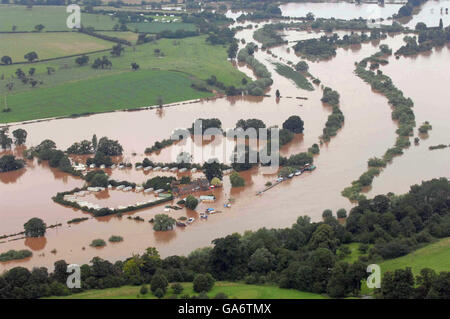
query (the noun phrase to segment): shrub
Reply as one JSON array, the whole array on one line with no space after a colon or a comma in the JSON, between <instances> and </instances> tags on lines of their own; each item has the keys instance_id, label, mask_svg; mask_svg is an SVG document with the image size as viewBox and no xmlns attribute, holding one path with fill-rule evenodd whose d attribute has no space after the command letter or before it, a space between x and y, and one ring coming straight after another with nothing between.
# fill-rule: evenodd
<instances>
[{"instance_id":1,"label":"shrub","mask_svg":"<svg viewBox=\"0 0 450 319\"><path fill-rule=\"evenodd\" d=\"M185 202L186 207L193 210L197 207L198 203L198 200L192 195L188 195L186 199L186 204Z\"/></svg>"},{"instance_id":2,"label":"shrub","mask_svg":"<svg viewBox=\"0 0 450 319\"><path fill-rule=\"evenodd\" d=\"M95 239L91 242L90 246L93 247L102 247L106 246L106 242L102 239Z\"/></svg>"},{"instance_id":3,"label":"shrub","mask_svg":"<svg viewBox=\"0 0 450 319\"><path fill-rule=\"evenodd\" d=\"M214 299L228 299L228 297L225 293L221 292L217 293L214 297Z\"/></svg>"},{"instance_id":4,"label":"shrub","mask_svg":"<svg viewBox=\"0 0 450 319\"><path fill-rule=\"evenodd\" d=\"M193 282L193 287L194 291L199 293L202 292L207 292L211 290L213 288L215 281L211 274L207 273L208 274L200 274L196 276Z\"/></svg>"},{"instance_id":5,"label":"shrub","mask_svg":"<svg viewBox=\"0 0 450 319\"><path fill-rule=\"evenodd\" d=\"M18 260L30 257L32 256L32 252L28 250L18 250L20 251L12 250L7 251L7 252L0 254L0 262L5 262L13 260Z\"/></svg>"},{"instance_id":6,"label":"shrub","mask_svg":"<svg viewBox=\"0 0 450 319\"><path fill-rule=\"evenodd\" d=\"M150 285L151 285L151 290L159 299L160 297L155 293L159 290L161 290L162 294L161 298L164 295L168 286L168 282L166 277L164 275L158 274L154 274L156 275L153 275Z\"/></svg>"},{"instance_id":7,"label":"shrub","mask_svg":"<svg viewBox=\"0 0 450 319\"><path fill-rule=\"evenodd\" d=\"M182 293L184 289L182 285L179 283L175 283L172 285L172 289L174 293L174 294L178 295Z\"/></svg>"},{"instance_id":8,"label":"shrub","mask_svg":"<svg viewBox=\"0 0 450 319\"><path fill-rule=\"evenodd\" d=\"M159 288L155 290L154 295L158 298L160 299L164 297L165 293L161 288Z\"/></svg>"},{"instance_id":9,"label":"shrub","mask_svg":"<svg viewBox=\"0 0 450 319\"><path fill-rule=\"evenodd\" d=\"M241 187L245 185L245 180L236 172L232 172L230 176L230 180L232 187Z\"/></svg>"},{"instance_id":10,"label":"shrub","mask_svg":"<svg viewBox=\"0 0 450 319\"><path fill-rule=\"evenodd\" d=\"M109 239L109 242L119 242L123 241L123 237L119 236L112 235Z\"/></svg>"},{"instance_id":11,"label":"shrub","mask_svg":"<svg viewBox=\"0 0 450 319\"><path fill-rule=\"evenodd\" d=\"M146 285L142 285L140 289L140 294L142 295L146 295L148 293L148 289Z\"/></svg>"}]
</instances>

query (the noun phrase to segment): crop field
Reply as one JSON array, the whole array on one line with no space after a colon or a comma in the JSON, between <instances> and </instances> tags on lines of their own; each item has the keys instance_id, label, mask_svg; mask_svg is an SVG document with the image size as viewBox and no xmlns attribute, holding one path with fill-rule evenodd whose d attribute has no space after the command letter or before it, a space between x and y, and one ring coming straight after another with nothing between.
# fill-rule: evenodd
<instances>
[{"instance_id":1,"label":"crop field","mask_svg":"<svg viewBox=\"0 0 450 319\"><path fill-rule=\"evenodd\" d=\"M13 62L23 62L27 60L23 56L31 51L35 51L38 55L39 59L45 59L71 55L78 54L111 48L114 43L90 36L77 32L64 32L62 33L21 33L15 34L11 33L5 34L0 34L0 56L10 56Z\"/></svg>"},{"instance_id":2,"label":"crop field","mask_svg":"<svg viewBox=\"0 0 450 319\"><path fill-rule=\"evenodd\" d=\"M148 106L157 104L158 97L162 96L164 104L179 101L211 96L210 93L196 91L190 87L191 81L187 75L175 71L142 70L140 71L128 71L118 74L81 81L68 83L57 86L24 92L8 96L7 103L12 112L0 113L0 123L20 121L31 119L64 116L87 113L101 112L120 109Z\"/></svg>"},{"instance_id":3,"label":"crop field","mask_svg":"<svg viewBox=\"0 0 450 319\"><path fill-rule=\"evenodd\" d=\"M45 26L44 31L68 31L66 21L69 15L66 11L66 6L41 6L43 7L35 6L29 9L24 6L10 6L0 5L0 31L12 31L13 26L15 26L17 31L34 31L36 25L41 24ZM108 15L81 13L81 22L84 27L93 27L98 30L112 30L117 21Z\"/></svg>"},{"instance_id":4,"label":"crop field","mask_svg":"<svg viewBox=\"0 0 450 319\"><path fill-rule=\"evenodd\" d=\"M324 297L318 294L303 292L291 289L284 289L273 286L248 285L243 283L223 282L217 282L213 288L207 295L212 298L219 293L225 293L229 298L244 299L323 299ZM113 288L101 290L91 290L77 294L72 295L65 297L54 297L57 298L80 299L135 299L139 298L146 299L153 299L157 298L150 292L145 295L139 295L140 287L138 286L125 286L118 288ZM181 283L184 288L182 295L186 294L190 296L198 294L193 291L192 283ZM172 289L169 289L166 297L173 294Z\"/></svg>"}]
</instances>

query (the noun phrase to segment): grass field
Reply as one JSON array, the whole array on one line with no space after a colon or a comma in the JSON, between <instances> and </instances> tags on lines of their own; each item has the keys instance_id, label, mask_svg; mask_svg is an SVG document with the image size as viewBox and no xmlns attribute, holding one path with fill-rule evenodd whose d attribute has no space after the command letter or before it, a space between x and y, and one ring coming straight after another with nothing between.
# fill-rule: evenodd
<instances>
[{"instance_id":1,"label":"grass field","mask_svg":"<svg viewBox=\"0 0 450 319\"><path fill-rule=\"evenodd\" d=\"M33 31L36 25L41 24L45 26L44 31L65 31L69 30L66 25L66 21L69 15L66 11L66 6L34 6L30 9L26 8L26 6L0 5L0 31L12 31L13 26L17 27L16 31ZM82 13L81 16L81 22L84 27L93 27L99 30L112 30L117 21L106 15Z\"/></svg>"},{"instance_id":2,"label":"grass field","mask_svg":"<svg viewBox=\"0 0 450 319\"><path fill-rule=\"evenodd\" d=\"M71 32L69 33L18 33L0 34L0 56L10 56L14 62L23 62L27 60L23 56L30 51L35 51L38 55L39 59L45 59L71 55L111 48L114 43L90 36L77 32Z\"/></svg>"},{"instance_id":3,"label":"grass field","mask_svg":"<svg viewBox=\"0 0 450 319\"><path fill-rule=\"evenodd\" d=\"M168 30L173 31L181 30L190 31L195 31L196 27L194 24L181 22L165 23L153 21L148 23L140 22L142 23L130 23L126 26L131 30L137 30L142 33L158 33L162 31Z\"/></svg>"},{"instance_id":4,"label":"grass field","mask_svg":"<svg viewBox=\"0 0 450 319\"><path fill-rule=\"evenodd\" d=\"M7 104L13 111L0 114L0 123L21 121L33 118L44 118L80 114L88 112L94 113L121 109L156 105L159 95L163 98L164 103L169 103L209 96L213 94L193 90L190 86L192 82L188 76L182 73L172 71L148 70L132 71L87 80L64 84L48 88L43 88L33 91L28 91L8 96Z\"/></svg>"},{"instance_id":5,"label":"grass field","mask_svg":"<svg viewBox=\"0 0 450 319\"><path fill-rule=\"evenodd\" d=\"M45 62L37 62L31 64L0 66L0 75L4 76L0 83L0 109L5 108L3 95L7 94L7 104L11 111L7 113L0 112L0 123L19 121L87 112L95 112L150 105L155 103L156 96L151 91L145 91L147 86L138 81L146 82L153 87L160 87L158 94L162 95L165 103L207 96L204 93L191 89L189 77L204 80L213 75L226 85L240 86L245 75L232 66L227 59L226 46L213 46L205 43L205 35L177 40L161 39L155 42L137 46L135 48L127 47L121 57L110 57L113 67L107 70L95 70L90 65L96 58L105 55L109 56L109 52L90 54L90 64L82 67L75 64L75 58L68 58ZM29 84L25 85L17 78L13 78L14 86L12 91L7 92L6 85L19 67L26 73L32 67L37 70L33 78L43 83L32 89ZM155 70L180 72L161 72L179 81L174 84L169 81L161 82ZM133 61L141 65L138 71L132 73L130 65ZM57 71L51 75L47 75L47 67L52 67ZM159 49L165 56L156 56L154 49ZM120 95L117 99L113 95L120 91ZM107 91L101 89L112 85ZM130 81L128 86L124 81Z\"/></svg>"},{"instance_id":6,"label":"grass field","mask_svg":"<svg viewBox=\"0 0 450 319\"><path fill-rule=\"evenodd\" d=\"M276 68L275 67L276 72L285 77L291 80L295 83L297 87L305 90L312 91L315 89L312 85L304 75L299 72L296 71L290 67L284 64L280 63L272 63L274 64Z\"/></svg>"},{"instance_id":7,"label":"grass field","mask_svg":"<svg viewBox=\"0 0 450 319\"><path fill-rule=\"evenodd\" d=\"M450 271L450 238L445 238L410 253L410 254L397 258L385 261L379 264L382 275L388 271L393 271L397 269L404 269L409 266L416 277L422 268L431 268L437 272L444 271ZM367 285L363 281L361 292L364 296L370 294L374 291L367 288Z\"/></svg>"},{"instance_id":8,"label":"grass field","mask_svg":"<svg viewBox=\"0 0 450 319\"><path fill-rule=\"evenodd\" d=\"M100 31L96 33L100 34L115 37L126 40L132 43L133 44L135 44L138 38L138 34L130 31Z\"/></svg>"},{"instance_id":9,"label":"grass field","mask_svg":"<svg viewBox=\"0 0 450 319\"><path fill-rule=\"evenodd\" d=\"M323 299L324 297L318 294L296 291L298 290L282 289L275 286L269 286L249 285L241 283L223 282L217 282L213 288L208 294L209 297L213 297L220 292L225 293L229 298L244 299ZM56 297L54 298L81 299L134 299L138 298L155 299L156 297L150 292L143 296L139 294L140 286L124 286L124 287L99 290L91 290L81 293L65 297ZM182 283L184 289L182 294L197 295L192 288L192 283ZM165 296L167 297L173 295L171 288Z\"/></svg>"},{"instance_id":10,"label":"grass field","mask_svg":"<svg viewBox=\"0 0 450 319\"><path fill-rule=\"evenodd\" d=\"M450 238L445 238L412 252L408 255L382 262L380 265L382 272L390 271L401 268L411 267L414 275L418 275L421 269L425 268L429 268L433 269L437 272L444 271L450 271Z\"/></svg>"}]
</instances>

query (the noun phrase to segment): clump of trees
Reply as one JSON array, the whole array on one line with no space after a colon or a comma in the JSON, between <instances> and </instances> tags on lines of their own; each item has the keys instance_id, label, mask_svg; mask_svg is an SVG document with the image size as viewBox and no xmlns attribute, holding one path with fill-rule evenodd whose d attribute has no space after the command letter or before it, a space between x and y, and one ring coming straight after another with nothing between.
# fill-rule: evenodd
<instances>
[{"instance_id":1,"label":"clump of trees","mask_svg":"<svg viewBox=\"0 0 450 319\"><path fill-rule=\"evenodd\" d=\"M283 123L282 127L296 134L303 133L304 127L304 123L302 119L298 116L296 115L292 115Z\"/></svg>"},{"instance_id":2,"label":"clump of trees","mask_svg":"<svg viewBox=\"0 0 450 319\"><path fill-rule=\"evenodd\" d=\"M20 159L16 159L14 155L5 155L0 158L0 173L5 172L7 172L21 169L25 166L25 162L24 161Z\"/></svg>"},{"instance_id":3,"label":"clump of trees","mask_svg":"<svg viewBox=\"0 0 450 319\"><path fill-rule=\"evenodd\" d=\"M231 186L234 187L240 187L245 186L245 181L237 172L232 172L230 175L229 179L230 177Z\"/></svg>"},{"instance_id":4,"label":"clump of trees","mask_svg":"<svg viewBox=\"0 0 450 319\"><path fill-rule=\"evenodd\" d=\"M92 240L92 241L90 245L92 247L102 247L106 246L106 242L102 239L96 239Z\"/></svg>"},{"instance_id":5,"label":"clump of trees","mask_svg":"<svg viewBox=\"0 0 450 319\"><path fill-rule=\"evenodd\" d=\"M154 216L153 229L156 231L165 231L172 230L176 222L176 220L169 216L165 214L158 214Z\"/></svg>"},{"instance_id":6,"label":"clump of trees","mask_svg":"<svg viewBox=\"0 0 450 319\"><path fill-rule=\"evenodd\" d=\"M273 82L271 75L266 66L257 60L253 55L254 51L258 48L253 42L247 44L244 48L239 51L237 58L239 62L244 62L248 64L252 69L255 74L259 79L251 82L246 85L246 90L248 94L258 96L263 96L264 92Z\"/></svg>"}]
</instances>

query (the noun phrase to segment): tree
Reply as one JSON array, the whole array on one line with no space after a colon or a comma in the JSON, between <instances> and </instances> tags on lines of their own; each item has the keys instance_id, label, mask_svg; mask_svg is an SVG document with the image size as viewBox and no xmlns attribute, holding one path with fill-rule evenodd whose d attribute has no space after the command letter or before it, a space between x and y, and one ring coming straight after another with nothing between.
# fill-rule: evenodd
<instances>
[{"instance_id":1,"label":"tree","mask_svg":"<svg viewBox=\"0 0 450 319\"><path fill-rule=\"evenodd\" d=\"M241 187L245 185L245 180L236 172L232 172L230 175L230 180L232 187Z\"/></svg>"},{"instance_id":2,"label":"tree","mask_svg":"<svg viewBox=\"0 0 450 319\"><path fill-rule=\"evenodd\" d=\"M294 133L303 133L304 127L304 123L300 117L296 115L292 115L294 116L290 116L283 124L283 128L291 131Z\"/></svg>"},{"instance_id":3,"label":"tree","mask_svg":"<svg viewBox=\"0 0 450 319\"><path fill-rule=\"evenodd\" d=\"M46 68L47 70L47 74L50 75L55 72L55 69L52 67L48 67Z\"/></svg>"},{"instance_id":4,"label":"tree","mask_svg":"<svg viewBox=\"0 0 450 319\"><path fill-rule=\"evenodd\" d=\"M347 216L347 211L343 208L339 209L338 208L336 215L337 213L337 217L340 218L346 218Z\"/></svg>"},{"instance_id":5,"label":"tree","mask_svg":"<svg viewBox=\"0 0 450 319\"><path fill-rule=\"evenodd\" d=\"M83 55L81 56L76 58L75 61L79 66L81 66L86 65L89 61L89 57L87 55Z\"/></svg>"},{"instance_id":6,"label":"tree","mask_svg":"<svg viewBox=\"0 0 450 319\"><path fill-rule=\"evenodd\" d=\"M339 241L336 237L333 228L329 225L325 224L321 224L313 233L309 244L310 244L311 249L324 248L328 249L333 252L335 252L338 245Z\"/></svg>"},{"instance_id":7,"label":"tree","mask_svg":"<svg viewBox=\"0 0 450 319\"><path fill-rule=\"evenodd\" d=\"M329 209L327 209L323 211L322 216L323 218L327 218L332 217L332 211Z\"/></svg>"},{"instance_id":8,"label":"tree","mask_svg":"<svg viewBox=\"0 0 450 319\"><path fill-rule=\"evenodd\" d=\"M214 187L218 187L222 185L222 181L217 177L214 177L211 181L211 185L216 186Z\"/></svg>"},{"instance_id":9,"label":"tree","mask_svg":"<svg viewBox=\"0 0 450 319\"><path fill-rule=\"evenodd\" d=\"M97 150L98 142L96 134L94 134L92 138L92 146L95 152Z\"/></svg>"},{"instance_id":10,"label":"tree","mask_svg":"<svg viewBox=\"0 0 450 319\"><path fill-rule=\"evenodd\" d=\"M24 163L23 161L18 159L16 161L15 156L11 155L5 155L0 158L0 172L6 172L20 169L24 167Z\"/></svg>"},{"instance_id":11,"label":"tree","mask_svg":"<svg viewBox=\"0 0 450 319\"><path fill-rule=\"evenodd\" d=\"M6 128L0 129L0 145L3 149L10 148L12 144L12 140L7 134L8 130L7 126Z\"/></svg>"},{"instance_id":12,"label":"tree","mask_svg":"<svg viewBox=\"0 0 450 319\"><path fill-rule=\"evenodd\" d=\"M112 55L117 57L121 55L124 50L123 46L120 43L115 45L112 48L111 55L112 53Z\"/></svg>"},{"instance_id":13,"label":"tree","mask_svg":"<svg viewBox=\"0 0 450 319\"><path fill-rule=\"evenodd\" d=\"M108 179L109 179L108 175L104 174L95 174L90 183L91 186L94 187L104 187L104 188L108 187Z\"/></svg>"},{"instance_id":14,"label":"tree","mask_svg":"<svg viewBox=\"0 0 450 319\"><path fill-rule=\"evenodd\" d=\"M155 290L154 295L158 298L160 299L164 297L165 292L160 288L159 288Z\"/></svg>"},{"instance_id":15,"label":"tree","mask_svg":"<svg viewBox=\"0 0 450 319\"><path fill-rule=\"evenodd\" d=\"M185 206L190 209L193 210L197 207L198 203L198 200L192 195L188 195L186 199Z\"/></svg>"},{"instance_id":16,"label":"tree","mask_svg":"<svg viewBox=\"0 0 450 319\"><path fill-rule=\"evenodd\" d=\"M34 217L36 218L31 218L29 221L24 224L25 234L26 237L40 237L45 235L46 231L46 225L41 219Z\"/></svg>"},{"instance_id":17,"label":"tree","mask_svg":"<svg viewBox=\"0 0 450 319\"><path fill-rule=\"evenodd\" d=\"M123 149L123 148L120 143L116 140L111 140L105 137L102 137L98 142L97 151L101 152L107 156L117 156L122 155Z\"/></svg>"},{"instance_id":18,"label":"tree","mask_svg":"<svg viewBox=\"0 0 450 319\"><path fill-rule=\"evenodd\" d=\"M440 18L439 25L439 29L442 30L443 28L443 22L442 18Z\"/></svg>"},{"instance_id":19,"label":"tree","mask_svg":"<svg viewBox=\"0 0 450 319\"><path fill-rule=\"evenodd\" d=\"M212 161L208 161L204 163L202 169L207 179L210 181L215 177L219 178L220 180L223 178L223 174L220 163L217 162L219 161L213 160Z\"/></svg>"},{"instance_id":20,"label":"tree","mask_svg":"<svg viewBox=\"0 0 450 319\"><path fill-rule=\"evenodd\" d=\"M305 61L301 61L297 63L295 67L297 71L302 72L307 72L309 68L309 66Z\"/></svg>"},{"instance_id":21,"label":"tree","mask_svg":"<svg viewBox=\"0 0 450 319\"><path fill-rule=\"evenodd\" d=\"M134 62L130 64L132 65L131 66L132 70L136 71L137 70L138 70L140 66L136 63Z\"/></svg>"},{"instance_id":22,"label":"tree","mask_svg":"<svg viewBox=\"0 0 450 319\"><path fill-rule=\"evenodd\" d=\"M174 225L176 222L176 220L172 218L165 214L156 214L154 218L154 222L153 229L156 231L165 231L172 230Z\"/></svg>"},{"instance_id":23,"label":"tree","mask_svg":"<svg viewBox=\"0 0 450 319\"><path fill-rule=\"evenodd\" d=\"M15 139L14 143L17 145L21 145L25 143L26 141L27 136L27 132L23 129L17 129L12 132L12 133Z\"/></svg>"},{"instance_id":24,"label":"tree","mask_svg":"<svg viewBox=\"0 0 450 319\"><path fill-rule=\"evenodd\" d=\"M196 276L193 282L193 287L194 291L198 293L203 292L208 292L213 288L215 281L211 274L207 273L208 274L200 274Z\"/></svg>"},{"instance_id":25,"label":"tree","mask_svg":"<svg viewBox=\"0 0 450 319\"><path fill-rule=\"evenodd\" d=\"M388 299L408 299L412 298L414 290L414 278L412 273L411 268L407 267L406 269L397 269L393 272L388 270L384 275L382 279L381 286L381 293L383 298Z\"/></svg>"},{"instance_id":26,"label":"tree","mask_svg":"<svg viewBox=\"0 0 450 319\"><path fill-rule=\"evenodd\" d=\"M30 52L24 55L24 58L30 62L32 62L37 59L38 59L38 56L36 52L32 51L33 52Z\"/></svg>"},{"instance_id":27,"label":"tree","mask_svg":"<svg viewBox=\"0 0 450 319\"><path fill-rule=\"evenodd\" d=\"M261 248L258 248L251 256L248 265L249 269L255 272L260 273L266 273L271 270L272 270L275 265L275 259L274 255L266 248L265 247Z\"/></svg>"},{"instance_id":28,"label":"tree","mask_svg":"<svg viewBox=\"0 0 450 319\"><path fill-rule=\"evenodd\" d=\"M40 32L45 28L45 26L41 24L39 24L34 27L35 29L35 31Z\"/></svg>"},{"instance_id":29,"label":"tree","mask_svg":"<svg viewBox=\"0 0 450 319\"><path fill-rule=\"evenodd\" d=\"M140 289L140 294L142 295L146 295L148 293L148 289L146 285L142 285Z\"/></svg>"},{"instance_id":30,"label":"tree","mask_svg":"<svg viewBox=\"0 0 450 319\"><path fill-rule=\"evenodd\" d=\"M168 281L166 277L164 275L156 273L152 278L151 280L150 287L151 285L151 290L155 295L155 292L159 289L163 292L163 296L165 294L168 286Z\"/></svg>"},{"instance_id":31,"label":"tree","mask_svg":"<svg viewBox=\"0 0 450 319\"><path fill-rule=\"evenodd\" d=\"M6 65L12 64L12 60L10 56L4 56L1 58L1 62Z\"/></svg>"},{"instance_id":32,"label":"tree","mask_svg":"<svg viewBox=\"0 0 450 319\"><path fill-rule=\"evenodd\" d=\"M172 285L172 289L174 294L178 295L182 293L184 289L184 287L179 283L175 283L173 284Z\"/></svg>"}]
</instances>

